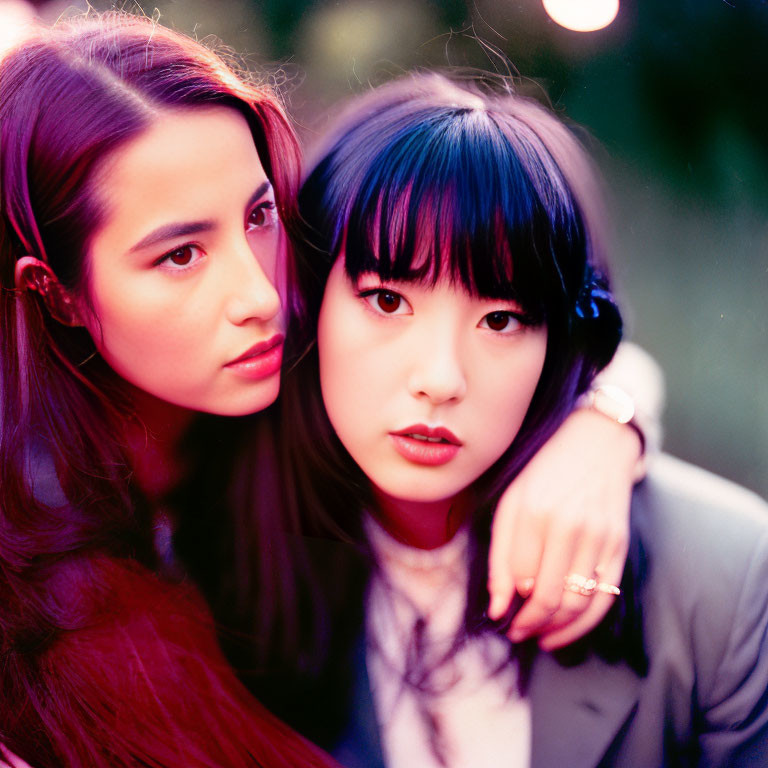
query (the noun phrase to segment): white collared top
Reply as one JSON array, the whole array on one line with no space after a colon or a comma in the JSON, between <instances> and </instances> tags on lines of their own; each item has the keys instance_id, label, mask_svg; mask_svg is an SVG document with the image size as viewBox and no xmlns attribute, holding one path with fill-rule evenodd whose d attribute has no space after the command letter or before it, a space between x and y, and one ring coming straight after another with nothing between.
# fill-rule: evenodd
<instances>
[{"instance_id":1,"label":"white collared top","mask_svg":"<svg viewBox=\"0 0 768 768\"><path fill-rule=\"evenodd\" d=\"M462 639L468 575L469 535L466 529L459 531L447 544L432 550L419 550L397 541L369 516L365 527L379 564L369 587L366 618L367 662L385 761L388 768L497 768L500 763L511 768L530 767L531 717L529 702L517 693L517 666L509 661L509 644L505 637L489 633ZM462 647L441 664L459 638ZM405 679L406 671L416 673L411 681Z\"/></svg>"}]
</instances>

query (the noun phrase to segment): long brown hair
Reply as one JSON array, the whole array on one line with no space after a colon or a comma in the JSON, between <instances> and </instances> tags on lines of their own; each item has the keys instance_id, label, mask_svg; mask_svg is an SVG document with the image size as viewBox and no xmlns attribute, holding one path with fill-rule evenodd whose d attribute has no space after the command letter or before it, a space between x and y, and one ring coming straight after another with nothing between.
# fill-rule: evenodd
<instances>
[{"instance_id":1,"label":"long brown hair","mask_svg":"<svg viewBox=\"0 0 768 768\"><path fill-rule=\"evenodd\" d=\"M82 293L89 239L100 225L102 213L92 186L96 171L109 155L140 133L166 108L224 105L236 109L247 118L263 167L274 186L280 216L290 230L299 168L299 150L293 129L270 87L244 79L212 51L145 18L120 13L92 14L40 31L4 57L0 65L0 546L0 741L35 766L275 766L327 764L323 755L275 720L251 699L220 655L209 613L194 588L161 580L156 574L151 510L134 483L119 425L132 414L119 380L98 355L86 330L65 326L49 315L37 294L15 290L14 271L19 257L30 255L47 263L66 290ZM268 553L253 566L265 579L277 579ZM241 563L261 540L255 531L240 548ZM251 495L242 493L240 507L250 509ZM279 558L279 543L264 549Z\"/></svg>"}]
</instances>

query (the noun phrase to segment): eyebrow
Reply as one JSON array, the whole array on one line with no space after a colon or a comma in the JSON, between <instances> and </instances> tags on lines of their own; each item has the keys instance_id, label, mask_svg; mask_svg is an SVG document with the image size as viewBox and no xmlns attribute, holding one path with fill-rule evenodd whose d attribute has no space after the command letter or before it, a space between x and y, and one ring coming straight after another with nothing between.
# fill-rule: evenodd
<instances>
[{"instance_id":1,"label":"eyebrow","mask_svg":"<svg viewBox=\"0 0 768 768\"><path fill-rule=\"evenodd\" d=\"M129 249L130 254L167 240L175 238L212 230L215 226L215 222L211 220L201 220L197 221L172 223L160 226L148 234ZM268 180L259 185L249 198L246 204L246 211L271 189L271 184Z\"/></svg>"}]
</instances>

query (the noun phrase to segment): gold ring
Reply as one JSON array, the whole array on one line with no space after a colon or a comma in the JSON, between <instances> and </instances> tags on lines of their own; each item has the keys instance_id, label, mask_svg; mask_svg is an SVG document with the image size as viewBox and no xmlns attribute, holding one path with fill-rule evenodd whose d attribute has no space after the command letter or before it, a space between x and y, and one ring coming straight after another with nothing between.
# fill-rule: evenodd
<instances>
[{"instance_id":1,"label":"gold ring","mask_svg":"<svg viewBox=\"0 0 768 768\"><path fill-rule=\"evenodd\" d=\"M578 594L587 597L592 596L598 589L598 581L594 578L589 578L578 574L572 573L565 577L564 582L564 590Z\"/></svg>"},{"instance_id":2,"label":"gold ring","mask_svg":"<svg viewBox=\"0 0 768 768\"><path fill-rule=\"evenodd\" d=\"M621 595L621 590L618 586L611 584L603 582L598 582L596 585L596 591L615 596Z\"/></svg>"}]
</instances>

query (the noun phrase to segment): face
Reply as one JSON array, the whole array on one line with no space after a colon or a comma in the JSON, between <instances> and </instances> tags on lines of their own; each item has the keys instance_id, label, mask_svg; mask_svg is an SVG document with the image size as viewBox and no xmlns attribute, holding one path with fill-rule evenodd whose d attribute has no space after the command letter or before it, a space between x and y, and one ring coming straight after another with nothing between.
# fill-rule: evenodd
<instances>
[{"instance_id":1,"label":"face","mask_svg":"<svg viewBox=\"0 0 768 768\"><path fill-rule=\"evenodd\" d=\"M273 402L278 393L283 336L278 285L282 263L283 234L276 213L273 192L260 161L246 119L232 109L213 107L163 111L147 130L116 153L101 171L96 185L106 210L105 223L92 239L88 256L88 297L87 326L102 356L120 376L145 393L187 409L227 415L242 415L260 410Z\"/></svg>"},{"instance_id":2,"label":"face","mask_svg":"<svg viewBox=\"0 0 768 768\"><path fill-rule=\"evenodd\" d=\"M411 282L381 282L376 274L363 275L354 286L343 268L343 255L334 265L327 284L319 318L318 347L322 394L331 423L346 449L380 492L400 500L426 502L450 499L471 484L506 451L519 430L540 377L546 352L546 328L525 323L524 315L514 302L473 298L461 288L441 279L434 288Z\"/></svg>"}]
</instances>

